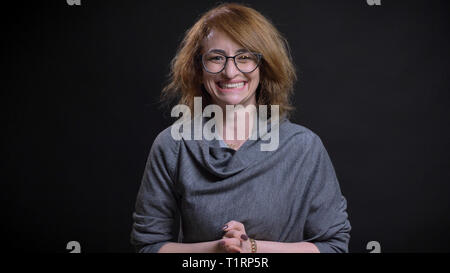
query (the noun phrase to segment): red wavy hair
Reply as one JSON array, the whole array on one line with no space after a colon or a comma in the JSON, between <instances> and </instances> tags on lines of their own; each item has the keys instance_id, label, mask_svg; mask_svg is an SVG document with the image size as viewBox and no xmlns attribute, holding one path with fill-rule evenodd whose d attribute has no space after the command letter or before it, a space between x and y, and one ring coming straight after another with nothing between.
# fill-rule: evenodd
<instances>
[{"instance_id":1,"label":"red wavy hair","mask_svg":"<svg viewBox=\"0 0 450 273\"><path fill-rule=\"evenodd\" d=\"M202 42L212 29L222 31L249 51L262 53L263 57L260 67L260 83L256 95L257 105L279 105L280 116L284 114L288 115L294 108L289 101L293 91L293 86L297 78L287 41L268 19L252 8L241 4L224 3L204 13L200 18L187 32L176 54L171 63L171 70L169 76L169 82L162 91L162 99L178 97L178 104L186 104L193 111L194 96L202 96L207 106L210 102L209 94L202 88L201 80L202 76L202 66L198 56L200 55Z\"/></svg>"}]
</instances>

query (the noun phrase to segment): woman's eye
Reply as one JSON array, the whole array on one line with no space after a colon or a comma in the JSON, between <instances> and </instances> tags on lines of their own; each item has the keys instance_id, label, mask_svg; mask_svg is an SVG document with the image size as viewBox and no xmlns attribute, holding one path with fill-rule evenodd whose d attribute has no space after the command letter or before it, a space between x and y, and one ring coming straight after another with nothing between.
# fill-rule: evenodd
<instances>
[{"instance_id":1,"label":"woman's eye","mask_svg":"<svg viewBox=\"0 0 450 273\"><path fill-rule=\"evenodd\" d=\"M219 61L223 60L223 57L221 56L213 56L209 58L209 60L214 61Z\"/></svg>"},{"instance_id":2,"label":"woman's eye","mask_svg":"<svg viewBox=\"0 0 450 273\"><path fill-rule=\"evenodd\" d=\"M251 56L253 55L247 54L239 56L239 59L244 60L246 60L255 59Z\"/></svg>"}]
</instances>

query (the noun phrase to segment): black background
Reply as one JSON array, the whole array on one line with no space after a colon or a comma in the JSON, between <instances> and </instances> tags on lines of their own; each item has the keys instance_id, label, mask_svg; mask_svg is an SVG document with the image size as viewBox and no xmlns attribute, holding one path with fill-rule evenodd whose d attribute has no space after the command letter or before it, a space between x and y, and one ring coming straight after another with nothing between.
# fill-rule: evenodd
<instances>
[{"instance_id":1,"label":"black background","mask_svg":"<svg viewBox=\"0 0 450 273\"><path fill-rule=\"evenodd\" d=\"M158 103L159 94L166 81L170 62L185 32L201 14L215 5L215 1L81 1L81 6L68 6L65 0L52 1L16 1L10 6L2 6L3 84L1 98L2 152L1 163L2 237L1 242L3 251L67 252L66 243L73 240L80 241L83 252L132 252L129 242L135 199L149 150L156 135L174 121ZM382 252L437 252L450 250L449 93L449 1L381 1L381 6L369 6L365 0L340 1L310 0L306 1L249 1L245 2L268 17L289 41L299 76L294 101L297 110L291 120L312 130L321 137L333 162L342 190L348 201L348 211L352 227L350 252L368 252L365 245L372 240L380 242Z\"/></svg>"}]
</instances>

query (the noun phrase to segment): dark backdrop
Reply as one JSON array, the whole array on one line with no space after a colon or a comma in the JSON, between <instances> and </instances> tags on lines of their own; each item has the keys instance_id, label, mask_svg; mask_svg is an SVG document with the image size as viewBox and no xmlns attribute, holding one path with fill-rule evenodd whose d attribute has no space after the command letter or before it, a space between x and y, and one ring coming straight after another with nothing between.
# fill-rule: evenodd
<instances>
[{"instance_id":1,"label":"dark backdrop","mask_svg":"<svg viewBox=\"0 0 450 273\"><path fill-rule=\"evenodd\" d=\"M2 153L1 175L2 225L2 250L66 252L67 241L80 241L83 252L127 252L133 250L129 242L134 203L148 153L155 136L174 121L158 105L159 93L167 79L169 64L187 28L193 24L201 13L215 5L214 1L81 1L81 6L68 6L65 0L52 1L17 1L11 6L2 6L3 85L1 97ZM288 39L299 75L294 99L297 110L291 120L309 128L321 137L333 162L342 190L348 201L348 210L352 227L350 252L365 252L368 241L379 241L383 252L450 251L449 99L449 6L447 1L381 1L381 6L369 6L365 0L343 1L245 1L269 18Z\"/></svg>"}]
</instances>

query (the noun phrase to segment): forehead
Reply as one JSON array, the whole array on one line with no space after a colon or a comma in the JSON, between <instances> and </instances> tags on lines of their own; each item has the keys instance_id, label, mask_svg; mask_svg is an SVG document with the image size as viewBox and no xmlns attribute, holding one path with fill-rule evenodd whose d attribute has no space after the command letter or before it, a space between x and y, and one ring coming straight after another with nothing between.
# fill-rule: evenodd
<instances>
[{"instance_id":1,"label":"forehead","mask_svg":"<svg viewBox=\"0 0 450 273\"><path fill-rule=\"evenodd\" d=\"M235 52L242 48L243 47L239 44L229 36L223 32L222 31L214 30L214 29L210 31L210 33L205 38L202 43L202 48L203 52L207 52L213 49L221 49L230 54Z\"/></svg>"}]
</instances>

